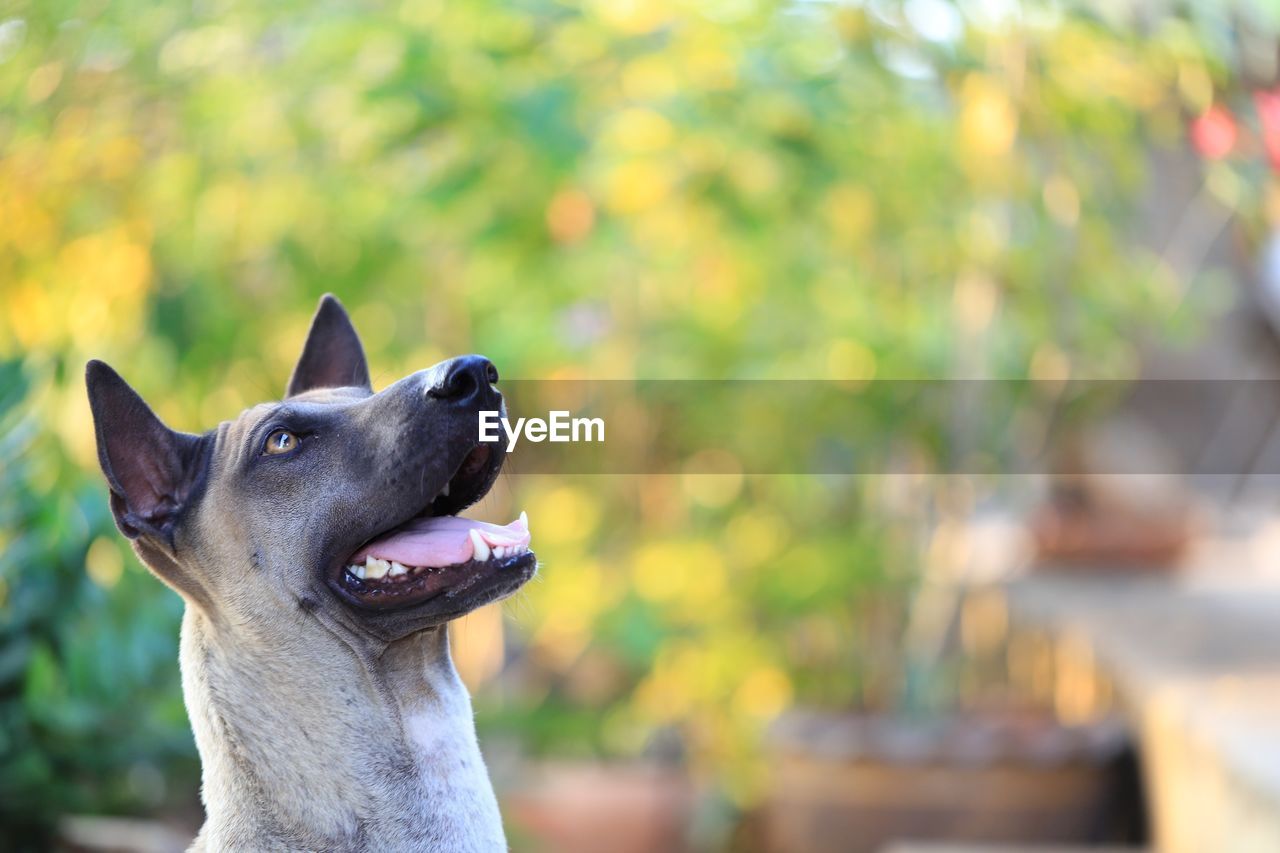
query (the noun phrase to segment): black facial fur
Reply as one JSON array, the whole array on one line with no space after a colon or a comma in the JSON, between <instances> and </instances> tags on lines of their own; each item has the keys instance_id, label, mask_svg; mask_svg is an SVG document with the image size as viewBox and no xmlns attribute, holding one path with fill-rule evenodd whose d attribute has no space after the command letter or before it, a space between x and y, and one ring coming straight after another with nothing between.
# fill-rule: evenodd
<instances>
[{"instance_id":1,"label":"black facial fur","mask_svg":"<svg viewBox=\"0 0 1280 853\"><path fill-rule=\"evenodd\" d=\"M145 534L172 545L174 529L184 509L197 498L208 470L211 447L210 437L175 432L166 427L136 393L112 368L100 361L92 360L86 366L86 384L95 425L100 463L110 489L110 505L119 529L131 540Z\"/></svg>"},{"instance_id":2,"label":"black facial fur","mask_svg":"<svg viewBox=\"0 0 1280 853\"><path fill-rule=\"evenodd\" d=\"M346 312L334 296L326 294L321 300L313 319L310 331L301 356L287 385L286 397L293 397L316 388L357 387L372 392L368 367L361 342Z\"/></svg>"},{"instance_id":3,"label":"black facial fur","mask_svg":"<svg viewBox=\"0 0 1280 853\"><path fill-rule=\"evenodd\" d=\"M226 567L245 566L296 611L327 617L390 640L446 621L512 592L534 573L534 557L500 568L480 566L449 575L449 587L431 598L398 607L363 607L335 583L351 555L369 540L420 514L453 514L484 496L496 478L505 454L493 451L462 489L436 497L477 445L479 409L503 409L493 366L476 355L454 359L413 374L374 394L361 343L344 309L331 295L322 299L284 401L255 407L201 437L170 431L114 371L100 362L90 362L87 378L102 463L120 530L135 540L140 556L170 585L201 603L233 599L244 592L244 577ZM292 451L266 454L266 438L279 428L293 432L299 441ZM149 543L164 542L164 557Z\"/></svg>"}]
</instances>

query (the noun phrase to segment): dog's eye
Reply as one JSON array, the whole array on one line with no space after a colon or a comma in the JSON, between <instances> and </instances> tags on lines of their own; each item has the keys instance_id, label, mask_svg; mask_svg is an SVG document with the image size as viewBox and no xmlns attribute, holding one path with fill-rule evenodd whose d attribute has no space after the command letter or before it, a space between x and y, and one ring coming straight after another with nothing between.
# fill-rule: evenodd
<instances>
[{"instance_id":1,"label":"dog's eye","mask_svg":"<svg viewBox=\"0 0 1280 853\"><path fill-rule=\"evenodd\" d=\"M279 429L272 432L268 437L263 452L270 455L286 454L296 449L300 442L298 436L287 430Z\"/></svg>"}]
</instances>

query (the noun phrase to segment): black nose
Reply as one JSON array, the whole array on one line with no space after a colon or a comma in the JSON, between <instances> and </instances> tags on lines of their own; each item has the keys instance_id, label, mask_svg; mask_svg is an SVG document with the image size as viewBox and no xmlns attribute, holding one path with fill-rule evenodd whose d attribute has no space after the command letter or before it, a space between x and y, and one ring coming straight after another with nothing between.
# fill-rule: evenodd
<instances>
[{"instance_id":1,"label":"black nose","mask_svg":"<svg viewBox=\"0 0 1280 853\"><path fill-rule=\"evenodd\" d=\"M429 397L466 403L489 391L490 386L498 382L499 376L496 367L487 358L477 355L466 355L454 359L446 364L442 376L438 383L427 391Z\"/></svg>"}]
</instances>

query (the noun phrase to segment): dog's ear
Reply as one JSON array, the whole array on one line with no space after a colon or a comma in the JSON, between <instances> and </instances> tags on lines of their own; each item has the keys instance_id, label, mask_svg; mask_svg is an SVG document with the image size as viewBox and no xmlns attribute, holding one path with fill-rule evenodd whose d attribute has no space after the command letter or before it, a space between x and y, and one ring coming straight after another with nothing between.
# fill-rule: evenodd
<instances>
[{"instance_id":1,"label":"dog's ear","mask_svg":"<svg viewBox=\"0 0 1280 853\"><path fill-rule=\"evenodd\" d=\"M321 299L313 320L303 351L287 387L286 398L317 388L344 387L358 387L372 391L368 367L361 342L343 306L332 294L326 294Z\"/></svg>"},{"instance_id":2,"label":"dog's ear","mask_svg":"<svg viewBox=\"0 0 1280 853\"><path fill-rule=\"evenodd\" d=\"M173 431L163 424L136 392L110 366L93 359L86 366L86 385L95 428L100 463L110 489L110 505L119 529L131 539L146 533L172 544L173 528L178 517L203 481L208 465L208 438Z\"/></svg>"}]
</instances>

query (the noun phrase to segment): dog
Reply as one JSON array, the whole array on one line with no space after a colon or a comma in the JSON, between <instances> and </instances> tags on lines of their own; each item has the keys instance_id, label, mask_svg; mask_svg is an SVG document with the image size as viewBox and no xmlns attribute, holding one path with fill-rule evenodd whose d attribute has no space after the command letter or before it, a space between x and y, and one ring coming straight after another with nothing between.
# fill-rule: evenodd
<instances>
[{"instance_id":1,"label":"dog","mask_svg":"<svg viewBox=\"0 0 1280 853\"><path fill-rule=\"evenodd\" d=\"M450 659L447 622L517 591L538 569L525 516L502 527L456 516L487 493L504 463L501 445L478 442L478 412L505 409L493 363L475 354L442 362L373 393L362 343L337 298L323 297L282 401L255 406L200 436L170 430L114 370L98 360L87 363L86 384L113 517L145 565L185 600L179 655L184 697L202 764L202 797L207 817L191 851L294 850L323 851L491 851L507 849L496 798L477 743L470 698Z\"/></svg>"}]
</instances>

